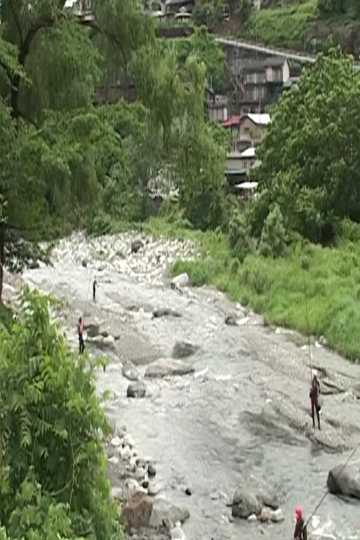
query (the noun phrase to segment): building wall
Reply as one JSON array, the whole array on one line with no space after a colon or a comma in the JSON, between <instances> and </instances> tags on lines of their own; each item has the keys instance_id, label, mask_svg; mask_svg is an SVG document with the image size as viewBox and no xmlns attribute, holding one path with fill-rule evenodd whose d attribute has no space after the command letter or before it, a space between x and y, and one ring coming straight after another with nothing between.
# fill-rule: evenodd
<instances>
[{"instance_id":1,"label":"building wall","mask_svg":"<svg viewBox=\"0 0 360 540\"><path fill-rule=\"evenodd\" d=\"M245 118L241 120L239 132L239 143L247 143L252 146L256 146L261 143L265 136L266 130L266 126L259 126L255 124L248 118Z\"/></svg>"}]
</instances>

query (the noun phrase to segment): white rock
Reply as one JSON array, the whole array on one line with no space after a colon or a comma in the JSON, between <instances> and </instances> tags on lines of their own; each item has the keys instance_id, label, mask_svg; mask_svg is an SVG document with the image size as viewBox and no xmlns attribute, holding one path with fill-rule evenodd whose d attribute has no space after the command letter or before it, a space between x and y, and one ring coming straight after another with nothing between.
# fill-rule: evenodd
<instances>
[{"instance_id":1,"label":"white rock","mask_svg":"<svg viewBox=\"0 0 360 540\"><path fill-rule=\"evenodd\" d=\"M271 521L275 523L279 523L285 520L284 515L282 509L279 508L271 513Z\"/></svg>"},{"instance_id":2,"label":"white rock","mask_svg":"<svg viewBox=\"0 0 360 540\"><path fill-rule=\"evenodd\" d=\"M117 447L121 446L122 442L120 438L117 436L112 439L110 444L114 447Z\"/></svg>"},{"instance_id":3,"label":"white rock","mask_svg":"<svg viewBox=\"0 0 360 540\"><path fill-rule=\"evenodd\" d=\"M249 522L253 522L257 521L257 518L255 514L251 514L247 519Z\"/></svg>"},{"instance_id":4,"label":"white rock","mask_svg":"<svg viewBox=\"0 0 360 540\"><path fill-rule=\"evenodd\" d=\"M119 458L115 456L112 456L112 457L108 459L108 462L113 464L115 465L119 463Z\"/></svg>"}]
</instances>

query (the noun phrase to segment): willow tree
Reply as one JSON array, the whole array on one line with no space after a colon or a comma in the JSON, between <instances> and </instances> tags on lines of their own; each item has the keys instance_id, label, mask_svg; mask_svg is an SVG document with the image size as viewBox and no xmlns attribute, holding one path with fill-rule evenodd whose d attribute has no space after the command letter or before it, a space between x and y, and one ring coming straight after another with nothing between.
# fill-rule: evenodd
<instances>
[{"instance_id":1,"label":"willow tree","mask_svg":"<svg viewBox=\"0 0 360 540\"><path fill-rule=\"evenodd\" d=\"M104 75L106 69L115 64L125 71L133 55L140 47L149 44L154 37L151 21L143 15L135 0L105 0L94 2L93 16L86 20L65 6L66 0L8 0L0 3L0 185L1 207L0 240L0 298L1 302L3 268L7 257L8 266L22 258L20 246L24 237L33 240L37 238L47 219L55 210L74 217L79 206L92 204L100 188L98 180L99 168L96 158L96 146L107 131L107 126L99 126L99 118L91 112L96 86ZM115 148L116 133L112 130L110 137Z\"/></svg>"}]
</instances>

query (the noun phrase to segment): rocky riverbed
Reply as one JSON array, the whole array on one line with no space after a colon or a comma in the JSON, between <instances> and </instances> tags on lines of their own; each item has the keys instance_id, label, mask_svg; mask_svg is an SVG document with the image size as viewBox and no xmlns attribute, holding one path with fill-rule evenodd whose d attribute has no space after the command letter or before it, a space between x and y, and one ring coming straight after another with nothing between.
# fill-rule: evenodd
<instances>
[{"instance_id":1,"label":"rocky riverbed","mask_svg":"<svg viewBox=\"0 0 360 540\"><path fill-rule=\"evenodd\" d=\"M61 323L65 327L70 343L77 347L76 320L82 314L89 327L86 347L93 354L106 354L110 360L107 369L98 376L98 391L110 390L110 399L104 403L105 410L115 429L124 436L124 426L144 470L151 464L156 470L151 487L157 498L191 512L182 529L173 530L173 538L183 534L194 540L218 540L291 535L293 531L293 510L296 503L304 505L306 515L310 515L325 490L328 470L345 460L349 453L360 441L359 381L360 369L316 343L312 348L312 366L318 370L324 394L322 430L313 432L309 415L308 393L311 373L306 340L290 331L265 327L261 317L229 302L221 293L205 288L171 287L165 270L176 258L196 257L196 248L188 242L173 242L127 234L93 240L77 235L61 242L53 251L52 265L26 271L23 276L26 282L65 301ZM311 524L316 537L356 539L360 537L356 504L328 495ZM250 498L264 488L274 502L275 495L286 519L277 523L259 523L233 517L232 499L235 492ZM124 489L125 481L121 472L137 456L119 456L114 446L109 458L114 489ZM95 277L98 283L96 304L92 300L92 282ZM137 534L141 538L149 538L147 530ZM169 536L168 527L159 534Z\"/></svg>"}]
</instances>

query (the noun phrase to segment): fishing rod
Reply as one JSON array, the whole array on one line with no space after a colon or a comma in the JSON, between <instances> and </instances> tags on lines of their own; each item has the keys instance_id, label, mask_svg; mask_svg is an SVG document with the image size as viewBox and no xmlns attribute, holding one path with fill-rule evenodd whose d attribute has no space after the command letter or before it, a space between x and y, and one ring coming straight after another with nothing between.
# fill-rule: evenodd
<instances>
[{"instance_id":1,"label":"fishing rod","mask_svg":"<svg viewBox=\"0 0 360 540\"><path fill-rule=\"evenodd\" d=\"M314 515L321 506L324 501L329 494L329 490L327 490L322 496L318 504L317 504L315 508L306 522L304 526L304 528L306 528ZM359 446L356 446L352 451L338 473L340 475L344 469L358 450Z\"/></svg>"}]
</instances>

